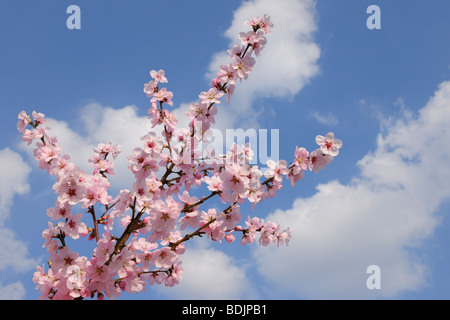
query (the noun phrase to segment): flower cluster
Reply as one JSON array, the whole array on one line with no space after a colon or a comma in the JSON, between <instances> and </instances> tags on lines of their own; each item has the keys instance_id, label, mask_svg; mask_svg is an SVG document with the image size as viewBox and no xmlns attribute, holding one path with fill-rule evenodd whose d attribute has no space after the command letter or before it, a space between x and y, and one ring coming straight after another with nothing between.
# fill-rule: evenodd
<instances>
[{"instance_id":1,"label":"flower cluster","mask_svg":"<svg viewBox=\"0 0 450 320\"><path fill-rule=\"evenodd\" d=\"M151 105L148 112L153 128L158 127L161 134L151 131L141 138L142 146L134 149L128 158L135 180L130 189L122 189L115 198L109 194L110 183L108 177L114 175L113 161L121 151L120 146L100 143L89 160L93 169L91 174L84 172L63 154L56 137L50 136L44 115L33 111L32 116L20 111L17 126L27 144L37 141L34 153L40 168L57 177L53 188L57 196L54 206L46 210L51 221L43 232L44 246L50 255L47 268L39 265L33 279L41 293L41 297L50 299L115 298L123 292L135 293L144 291L148 285L161 284L174 286L182 279L183 271L180 256L186 251L185 242L194 237L204 235L213 241L232 243L238 234L242 245L257 242L262 246L289 244L291 229L283 229L275 223L247 215L247 220L242 222L241 204L247 200L254 205L276 195L286 180L295 186L307 170L317 172L329 164L342 146L342 142L334 137L334 133L315 137L319 148L310 153L304 148L296 148L292 162L268 160L265 173L256 165L249 164L254 154L248 145L232 145L225 155L209 149L206 155L195 148L199 143L209 141L212 135L211 130L220 100L225 95L229 101L237 82L248 78L267 41L265 35L270 34L273 26L268 15L245 22L253 30L239 34L240 44L235 44L229 52L231 63L221 66L209 90L200 93L198 102L191 104L187 115L190 119L189 128L178 128L175 116L166 106L173 106L173 94L161 85L168 82L163 70L149 72L152 80L144 85L144 91L149 98ZM85 237L94 243L91 257L82 256L69 246L69 240ZM222 210L203 206L212 198L220 199L224 206ZM205 186L206 195L199 198L193 195L191 187ZM184 230L191 230L183 235Z\"/></svg>"}]
</instances>

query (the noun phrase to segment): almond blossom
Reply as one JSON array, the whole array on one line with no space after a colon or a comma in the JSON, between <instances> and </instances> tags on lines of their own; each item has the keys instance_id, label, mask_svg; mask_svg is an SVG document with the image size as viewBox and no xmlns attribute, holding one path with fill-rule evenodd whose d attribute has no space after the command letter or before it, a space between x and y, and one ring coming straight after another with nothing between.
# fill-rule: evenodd
<instances>
[{"instance_id":1,"label":"almond blossom","mask_svg":"<svg viewBox=\"0 0 450 320\"><path fill-rule=\"evenodd\" d=\"M333 132L328 132L325 137L320 135L316 135L316 143L319 145L322 152L331 156L336 156L339 154L339 150L342 146L343 144L341 140L339 139L335 139L334 134Z\"/></svg>"},{"instance_id":2,"label":"almond blossom","mask_svg":"<svg viewBox=\"0 0 450 320\"><path fill-rule=\"evenodd\" d=\"M18 114L17 128L26 144L36 143L33 152L40 168L56 178L53 188L57 197L46 212L51 221L42 233L43 245L49 255L47 266L37 266L33 280L43 299L115 299L124 292L133 293L142 292L152 285L174 286L183 280L182 256L188 248L184 243L195 237L203 237L212 241L231 243L240 238L241 245L257 242L261 245L288 245L292 233L290 229L282 229L280 225L243 212L241 205L247 201L256 209L258 204L276 196L287 180L293 186L303 178L307 170L317 172L324 169L338 154L343 142L330 133L315 138L320 148L310 153L304 148L297 146L291 163L285 160L267 160L268 169L263 173L260 167L252 162L254 153L249 144L239 145L234 142L225 153L206 147L206 153L197 149L213 137L212 128L224 97L229 101L236 85L249 77L267 42L266 35L271 34L273 26L269 16L265 15L244 22L252 29L238 34L240 42L228 50L230 62L220 67L209 88L198 95L198 101L191 103L187 114L188 126L181 129L173 111L173 93L161 85L168 83L164 69L150 71L151 80L144 84L144 92L149 99L148 114L152 128L158 127L160 135L153 129L141 137L141 145L135 147L128 157L129 167L135 179L131 186L112 196L109 178L114 175L114 161L121 151L121 146L99 142L89 160L92 172L84 172L64 154L55 136L51 136L45 115L34 111L30 115L23 111ZM92 247L84 256L76 250L76 242L86 239ZM211 199L215 199L221 206L210 206ZM242 221L242 215L247 215L247 221Z\"/></svg>"}]
</instances>

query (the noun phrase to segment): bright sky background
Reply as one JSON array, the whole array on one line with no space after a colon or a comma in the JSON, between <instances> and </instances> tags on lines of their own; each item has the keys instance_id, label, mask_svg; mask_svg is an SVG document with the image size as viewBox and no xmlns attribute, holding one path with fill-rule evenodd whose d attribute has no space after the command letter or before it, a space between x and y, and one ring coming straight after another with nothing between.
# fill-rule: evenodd
<instances>
[{"instance_id":1,"label":"bright sky background","mask_svg":"<svg viewBox=\"0 0 450 320\"><path fill-rule=\"evenodd\" d=\"M119 188L131 188L126 157L150 127L146 112L150 103L142 90L151 69L165 69L177 114L209 87L211 78L227 50L237 39L237 33L246 29L242 22L254 16L270 14L274 30L248 81L239 88L228 106L225 101L220 105L219 128L280 129L280 158L291 161L296 145L315 150L314 136L332 131L345 143L341 153L326 170L318 174L310 173L292 189L288 183L275 199L264 202L253 210L244 206L243 215L256 215L292 228L292 239L289 247L260 247L256 244L243 247L239 244L215 244L205 239L189 240L183 260L184 281L175 288L150 287L142 294L121 297L135 299L318 299L448 299L450 252L449 218L450 178L450 36L450 1L327 0L179 1L86 1L7 1L0 3L0 105L3 122L0 134L0 299L36 299L39 295L31 281L35 266L48 260L40 232L47 227L46 209L52 206L56 197L51 187L54 181L38 168L16 128L17 114L22 110L43 112L66 153L84 169L96 143L109 141L123 146L124 151L116 163L117 176L111 181ZM71 3L81 7L81 30L68 30L66 9ZM373 3L381 8L381 30L368 30L366 8ZM375 264L381 268L381 290L368 290L366 267Z\"/></svg>"}]
</instances>

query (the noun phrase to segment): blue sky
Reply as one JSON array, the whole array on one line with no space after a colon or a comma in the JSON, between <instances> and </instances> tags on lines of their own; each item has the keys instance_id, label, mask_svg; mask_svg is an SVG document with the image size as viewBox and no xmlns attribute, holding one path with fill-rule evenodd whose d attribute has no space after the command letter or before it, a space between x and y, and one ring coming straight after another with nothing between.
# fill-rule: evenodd
<instances>
[{"instance_id":1,"label":"blue sky","mask_svg":"<svg viewBox=\"0 0 450 320\"><path fill-rule=\"evenodd\" d=\"M183 260L185 268L184 281L175 288L149 287L145 293L122 297L136 299L221 298L285 299L348 298L377 299L448 299L450 253L448 247L450 172L448 168L450 130L450 26L448 1L434 0L432 7L425 1L354 1L270 0L238 1L85 1L3 1L0 5L0 102L4 123L0 130L0 280L0 299L35 299L39 296L31 280L36 265L47 261L41 233L47 225L46 209L52 206L56 197L51 187L54 181L39 169L16 129L17 115L21 110L42 112L47 116L64 149L76 163L85 168L93 147L106 139L124 146L125 152L117 162L115 184L119 188L130 188L130 177L126 167L126 152L138 145L139 139L150 127L146 114L150 102L142 91L151 69L164 69L174 96L174 108L179 114L204 91L209 88L211 75L224 57L224 53L237 39L237 33L245 30L243 20L268 13L274 24L274 30L248 81L239 88L229 105L221 104L218 128L247 128L278 129L280 133L280 158L290 160L297 145L314 150L314 136L332 131L345 143L341 153L326 170L318 174L310 173L293 188L287 184L277 197L252 209L243 207L249 214L263 217L293 229L291 245L283 248L216 244L204 239L192 241ZM81 30L68 30L66 8L73 3L81 8ZM366 8L373 3L381 8L381 30L368 30ZM381 290L368 290L366 267L373 264L381 268Z\"/></svg>"}]
</instances>

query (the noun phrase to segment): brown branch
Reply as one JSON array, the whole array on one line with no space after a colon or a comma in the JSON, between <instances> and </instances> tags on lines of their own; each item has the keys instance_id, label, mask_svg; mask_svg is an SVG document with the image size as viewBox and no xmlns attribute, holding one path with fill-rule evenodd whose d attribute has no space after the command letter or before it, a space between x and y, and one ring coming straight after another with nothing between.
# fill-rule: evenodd
<instances>
[{"instance_id":1,"label":"brown branch","mask_svg":"<svg viewBox=\"0 0 450 320\"><path fill-rule=\"evenodd\" d=\"M186 234L183 238L174 243L170 243L168 246L173 250L180 244L196 236L200 236L202 233L201 231L207 227L211 224L217 220L214 218L206 223L206 224L199 228L195 231L192 233L190 233Z\"/></svg>"},{"instance_id":2,"label":"brown branch","mask_svg":"<svg viewBox=\"0 0 450 320\"><path fill-rule=\"evenodd\" d=\"M96 219L94 206L92 204L87 211L91 213L94 225L94 232L96 240L97 243L99 241L98 224L98 220Z\"/></svg>"},{"instance_id":3,"label":"brown branch","mask_svg":"<svg viewBox=\"0 0 450 320\"><path fill-rule=\"evenodd\" d=\"M205 233L201 231L206 228L214 222L216 221L216 218L210 219L207 223L196 230L194 232L186 234L183 238L174 243L169 243L168 246L173 250L175 250L178 245L196 236L200 236ZM223 213L227 214L231 211L232 207L238 202L234 202L231 206L231 203L227 208L222 211Z\"/></svg>"},{"instance_id":4,"label":"brown branch","mask_svg":"<svg viewBox=\"0 0 450 320\"><path fill-rule=\"evenodd\" d=\"M195 207L203 203L207 200L220 193L219 191L213 191L210 195L206 197L202 197L199 201L195 203L184 207L181 213L184 213L189 211Z\"/></svg>"}]
</instances>

